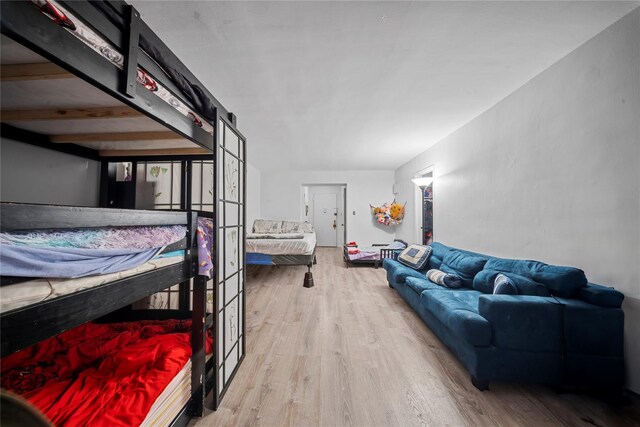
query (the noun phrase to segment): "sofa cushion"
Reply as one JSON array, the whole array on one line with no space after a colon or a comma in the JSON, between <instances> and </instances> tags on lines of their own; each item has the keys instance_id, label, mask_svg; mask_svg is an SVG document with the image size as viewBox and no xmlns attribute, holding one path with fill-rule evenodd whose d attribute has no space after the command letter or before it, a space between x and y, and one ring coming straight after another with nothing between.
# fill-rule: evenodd
<instances>
[{"instance_id":1,"label":"sofa cushion","mask_svg":"<svg viewBox=\"0 0 640 427\"><path fill-rule=\"evenodd\" d=\"M442 287L430 281L425 278L419 278L411 276L410 277L406 277L405 281L406 285L419 295L426 290L442 290Z\"/></svg>"},{"instance_id":2,"label":"sofa cushion","mask_svg":"<svg viewBox=\"0 0 640 427\"><path fill-rule=\"evenodd\" d=\"M513 273L500 273L505 275L513 281L517 289L519 295L539 296L543 296L547 297L551 295L547 287L527 277L523 276Z\"/></svg>"},{"instance_id":3,"label":"sofa cushion","mask_svg":"<svg viewBox=\"0 0 640 427\"><path fill-rule=\"evenodd\" d=\"M451 248L438 242L434 242L430 245L432 249L432 253L428 260L427 269L440 269L441 265L446 254Z\"/></svg>"},{"instance_id":4,"label":"sofa cushion","mask_svg":"<svg viewBox=\"0 0 640 427\"><path fill-rule=\"evenodd\" d=\"M577 296L579 289L587 285L587 280L583 271L577 268L551 265L536 261L492 258L486 263L485 268L505 273L514 273L532 279L536 282L546 286L552 294L563 297L573 297Z\"/></svg>"},{"instance_id":5,"label":"sofa cushion","mask_svg":"<svg viewBox=\"0 0 640 427\"><path fill-rule=\"evenodd\" d=\"M398 261L403 264L407 266L416 270L421 270L426 266L428 258L431 254L432 248L428 246L413 244L411 244L398 255Z\"/></svg>"},{"instance_id":6,"label":"sofa cushion","mask_svg":"<svg viewBox=\"0 0 640 427\"><path fill-rule=\"evenodd\" d=\"M475 275L472 284L473 289L486 294L492 294L496 277L501 272L485 268Z\"/></svg>"},{"instance_id":7,"label":"sofa cushion","mask_svg":"<svg viewBox=\"0 0 640 427\"><path fill-rule=\"evenodd\" d=\"M426 276L430 281L441 286L449 288L461 288L461 278L454 274L449 274L437 269L431 269L427 271Z\"/></svg>"},{"instance_id":8,"label":"sofa cushion","mask_svg":"<svg viewBox=\"0 0 640 427\"><path fill-rule=\"evenodd\" d=\"M543 285L527 277L517 274L509 272L504 272L502 273L493 269L485 268L474 277L473 282L473 289L477 290L483 293L492 294L495 285L495 281L498 275L502 274L509 278L515 284L518 294L522 295L543 296L549 296L551 295L548 289Z\"/></svg>"},{"instance_id":9,"label":"sofa cushion","mask_svg":"<svg viewBox=\"0 0 640 427\"><path fill-rule=\"evenodd\" d=\"M387 273L387 280L392 286L403 285L407 277L414 277L422 279L425 279L424 273L418 271L404 265L392 259L383 259L383 267Z\"/></svg>"},{"instance_id":10,"label":"sofa cushion","mask_svg":"<svg viewBox=\"0 0 640 427\"><path fill-rule=\"evenodd\" d=\"M461 278L462 286L472 288L473 280L477 273L481 271L488 259L478 256L472 255L456 250L451 250L446 253L440 269L446 273L458 275Z\"/></svg>"},{"instance_id":11,"label":"sofa cushion","mask_svg":"<svg viewBox=\"0 0 640 427\"><path fill-rule=\"evenodd\" d=\"M488 346L491 342L491 326L488 321L478 314L478 297L483 294L479 292L471 290L451 290L441 289L422 293L421 296L420 304L442 323L449 328L452 333L468 342L470 344L476 346Z\"/></svg>"},{"instance_id":12,"label":"sofa cushion","mask_svg":"<svg viewBox=\"0 0 640 427\"><path fill-rule=\"evenodd\" d=\"M578 298L588 303L603 307L620 308L624 299L624 294L612 288L590 283L586 284L588 285L579 290Z\"/></svg>"}]
</instances>

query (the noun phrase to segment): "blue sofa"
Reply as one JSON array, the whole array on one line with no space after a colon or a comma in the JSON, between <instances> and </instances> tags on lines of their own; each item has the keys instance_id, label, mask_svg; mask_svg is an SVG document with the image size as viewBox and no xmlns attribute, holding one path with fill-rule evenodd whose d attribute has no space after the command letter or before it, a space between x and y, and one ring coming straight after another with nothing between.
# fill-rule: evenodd
<instances>
[{"instance_id":1,"label":"blue sofa","mask_svg":"<svg viewBox=\"0 0 640 427\"><path fill-rule=\"evenodd\" d=\"M423 271L414 270L393 259L385 259L383 263L389 283L470 372L473 385L482 390L487 389L490 381L533 382L575 387L597 387L621 391L624 384L623 335L624 327L624 314L620 307L625 296L614 289L589 283L581 269L554 266L534 261L502 259L449 247L439 243L432 243L432 254ZM434 268L454 273L462 278L463 288L449 289L430 282L425 276L426 270ZM493 281L499 272L517 280L520 295L492 295Z\"/></svg>"}]
</instances>

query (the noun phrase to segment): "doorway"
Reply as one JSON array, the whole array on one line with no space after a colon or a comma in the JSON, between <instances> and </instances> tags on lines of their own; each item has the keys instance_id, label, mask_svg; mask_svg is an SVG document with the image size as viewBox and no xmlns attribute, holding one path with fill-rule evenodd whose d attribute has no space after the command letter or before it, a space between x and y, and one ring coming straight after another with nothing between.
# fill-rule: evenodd
<instances>
[{"instance_id":1,"label":"doorway","mask_svg":"<svg viewBox=\"0 0 640 427\"><path fill-rule=\"evenodd\" d=\"M345 213L346 207L346 184L306 184L302 186L302 215L303 219L312 223L316 233L317 245L325 247L340 247L344 245L346 233Z\"/></svg>"}]
</instances>

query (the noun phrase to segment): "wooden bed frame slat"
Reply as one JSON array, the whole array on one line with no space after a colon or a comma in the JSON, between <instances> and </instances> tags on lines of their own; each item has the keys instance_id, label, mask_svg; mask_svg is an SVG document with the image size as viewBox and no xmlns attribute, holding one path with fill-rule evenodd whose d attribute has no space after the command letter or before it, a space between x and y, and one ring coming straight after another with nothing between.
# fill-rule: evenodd
<instances>
[{"instance_id":1,"label":"wooden bed frame slat","mask_svg":"<svg viewBox=\"0 0 640 427\"><path fill-rule=\"evenodd\" d=\"M90 142L117 142L140 141L163 140L185 140L182 136L170 131L146 131L144 132L131 132L89 133L69 134L53 135L49 137L52 143L67 143Z\"/></svg>"},{"instance_id":2,"label":"wooden bed frame slat","mask_svg":"<svg viewBox=\"0 0 640 427\"><path fill-rule=\"evenodd\" d=\"M107 107L81 108L35 109L37 110L1 110L1 115L2 121L9 122L38 121L41 120L71 120L94 119L114 119L144 117L142 113L128 106L111 106Z\"/></svg>"},{"instance_id":3,"label":"wooden bed frame slat","mask_svg":"<svg viewBox=\"0 0 640 427\"><path fill-rule=\"evenodd\" d=\"M73 74L54 64L49 62L43 63L15 64L8 64L0 66L0 81L20 81L41 80L64 79L76 78Z\"/></svg>"}]
</instances>

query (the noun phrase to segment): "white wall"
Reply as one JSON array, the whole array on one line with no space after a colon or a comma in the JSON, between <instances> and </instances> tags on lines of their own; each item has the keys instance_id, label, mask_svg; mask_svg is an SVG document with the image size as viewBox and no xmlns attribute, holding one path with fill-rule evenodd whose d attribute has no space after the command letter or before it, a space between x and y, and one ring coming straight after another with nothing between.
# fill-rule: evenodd
<instances>
[{"instance_id":1,"label":"white wall","mask_svg":"<svg viewBox=\"0 0 640 427\"><path fill-rule=\"evenodd\" d=\"M254 220L261 218L261 180L262 182L261 172L250 164L247 162L246 201L246 219L247 231L251 231Z\"/></svg>"},{"instance_id":2,"label":"white wall","mask_svg":"<svg viewBox=\"0 0 640 427\"><path fill-rule=\"evenodd\" d=\"M54 204L84 206L99 206L99 191L100 163L95 161L7 139L0 139L0 199L4 201L28 203Z\"/></svg>"},{"instance_id":3,"label":"white wall","mask_svg":"<svg viewBox=\"0 0 640 427\"><path fill-rule=\"evenodd\" d=\"M395 238L395 228L391 226L387 227L375 223L370 212L369 204L380 204L393 200L392 190L394 179L394 171L312 171L268 172L264 171L262 175L262 195L261 214L264 219L301 220L302 193L301 189L302 185L315 184L346 184L347 188L346 218L347 234L347 241L356 241L362 245L390 242Z\"/></svg>"},{"instance_id":4,"label":"white wall","mask_svg":"<svg viewBox=\"0 0 640 427\"><path fill-rule=\"evenodd\" d=\"M409 180L415 172L429 165L435 165L434 196L434 227L436 240L453 246L498 256L537 259L549 263L574 266L584 269L590 281L615 287L626 294L624 307L626 318L625 344L629 388L640 393L640 8L631 13L574 51L487 111L436 145L396 170L396 180L401 190L399 197L413 203L413 189ZM411 238L417 225L411 217L398 228L398 238ZM414 212L413 205L406 212Z\"/></svg>"}]
</instances>

